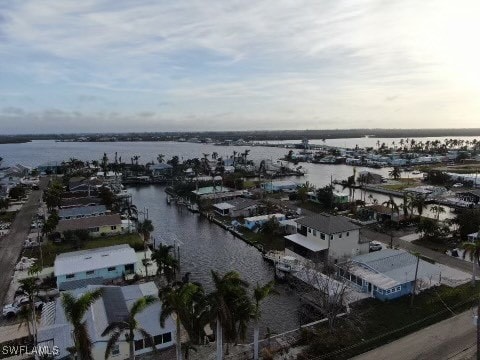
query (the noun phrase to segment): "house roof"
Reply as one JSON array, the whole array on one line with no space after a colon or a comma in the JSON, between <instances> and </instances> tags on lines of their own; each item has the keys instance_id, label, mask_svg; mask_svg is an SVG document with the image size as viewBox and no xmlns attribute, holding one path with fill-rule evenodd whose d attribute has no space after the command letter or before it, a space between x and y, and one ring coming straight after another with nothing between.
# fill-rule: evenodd
<instances>
[{"instance_id":1,"label":"house roof","mask_svg":"<svg viewBox=\"0 0 480 360\"><path fill-rule=\"evenodd\" d=\"M221 210L225 210L234 208L236 207L228 203L224 202L221 203L215 204L214 203L213 207L218 209Z\"/></svg>"},{"instance_id":2,"label":"house roof","mask_svg":"<svg viewBox=\"0 0 480 360\"><path fill-rule=\"evenodd\" d=\"M61 201L61 207L82 206L84 206L92 204L99 204L102 200L96 197L81 197L79 198L62 198Z\"/></svg>"},{"instance_id":3,"label":"house roof","mask_svg":"<svg viewBox=\"0 0 480 360\"><path fill-rule=\"evenodd\" d=\"M96 205L94 206L86 206L74 207L62 209L59 210L59 216L63 218L64 217L86 216L89 215L101 213L105 213L107 210L105 206L106 205Z\"/></svg>"},{"instance_id":4,"label":"house roof","mask_svg":"<svg viewBox=\"0 0 480 360\"><path fill-rule=\"evenodd\" d=\"M307 237L297 233L295 234L285 236L286 239L299 245L311 251L316 252L328 249L328 241L326 240L316 240L308 238Z\"/></svg>"},{"instance_id":5,"label":"house roof","mask_svg":"<svg viewBox=\"0 0 480 360\"><path fill-rule=\"evenodd\" d=\"M361 277L375 285L383 289L387 289L408 282L414 281L416 267L417 257L403 250L387 249L358 256L352 258L353 268L351 272ZM430 279L434 277L440 276L440 268L437 266L420 259L418 270L418 279Z\"/></svg>"},{"instance_id":6,"label":"house roof","mask_svg":"<svg viewBox=\"0 0 480 360\"><path fill-rule=\"evenodd\" d=\"M75 230L88 229L103 226L110 226L121 225L122 223L120 215L116 214L112 214L110 215L106 215L91 217L82 218L76 219L72 219L60 220L57 226L56 231L61 232L69 230Z\"/></svg>"},{"instance_id":7,"label":"house roof","mask_svg":"<svg viewBox=\"0 0 480 360\"><path fill-rule=\"evenodd\" d=\"M172 169L172 166L168 164L164 163L159 163L161 164L154 164L149 166L149 168L151 171L158 170Z\"/></svg>"},{"instance_id":8,"label":"house roof","mask_svg":"<svg viewBox=\"0 0 480 360\"><path fill-rule=\"evenodd\" d=\"M239 198L225 202L231 205L237 210L241 210L249 207L256 206L258 205L258 201L254 199L242 198Z\"/></svg>"},{"instance_id":9,"label":"house roof","mask_svg":"<svg viewBox=\"0 0 480 360\"><path fill-rule=\"evenodd\" d=\"M110 335L102 336L103 332L108 325L125 316L137 300L148 295L158 297L158 289L152 281L147 283L131 285L121 287L117 286L88 286L82 289L78 289L70 292L73 296L78 297L87 291L103 288L102 297L91 305L85 315L84 320L93 345L99 342L106 343ZM67 348L74 345L71 335L73 328L66 318L61 299L57 298L55 302L50 302L44 305L38 330L38 343L52 342L59 347L60 353L57 358L65 358L69 355ZM157 301L136 315L136 319L141 327L153 336L170 331L175 332L175 323L171 316L167 318L164 329L160 327L159 318L162 306L161 302ZM135 332L135 340L143 337L139 332Z\"/></svg>"},{"instance_id":10,"label":"house roof","mask_svg":"<svg viewBox=\"0 0 480 360\"><path fill-rule=\"evenodd\" d=\"M135 264L138 260L135 252L133 248L126 244L113 246L65 253L57 255L54 264L54 270L55 276L58 276L76 273L128 264Z\"/></svg>"},{"instance_id":11,"label":"house roof","mask_svg":"<svg viewBox=\"0 0 480 360\"><path fill-rule=\"evenodd\" d=\"M286 218L285 217L285 215L280 213L273 213L275 214L261 215L250 217L245 218L244 220L249 222L253 222L264 221L268 220L273 217L277 219L277 220Z\"/></svg>"},{"instance_id":12,"label":"house roof","mask_svg":"<svg viewBox=\"0 0 480 360\"><path fill-rule=\"evenodd\" d=\"M360 229L361 227L353 223L348 219L342 216L338 216L325 214L315 214L315 215L304 217L296 220L298 224L306 226L327 234L333 234L347 231Z\"/></svg>"}]
</instances>

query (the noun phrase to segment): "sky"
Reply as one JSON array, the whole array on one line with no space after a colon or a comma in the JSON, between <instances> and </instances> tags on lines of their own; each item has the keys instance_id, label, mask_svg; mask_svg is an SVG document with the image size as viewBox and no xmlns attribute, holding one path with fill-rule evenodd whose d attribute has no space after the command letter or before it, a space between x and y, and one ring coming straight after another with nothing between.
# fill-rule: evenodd
<instances>
[{"instance_id":1,"label":"sky","mask_svg":"<svg viewBox=\"0 0 480 360\"><path fill-rule=\"evenodd\" d=\"M253 1L213 0L138 0L134 1L114 0L22 0L0 2L0 134L32 133L230 130L388 128L467 128L480 126L480 0L257 0Z\"/></svg>"}]
</instances>

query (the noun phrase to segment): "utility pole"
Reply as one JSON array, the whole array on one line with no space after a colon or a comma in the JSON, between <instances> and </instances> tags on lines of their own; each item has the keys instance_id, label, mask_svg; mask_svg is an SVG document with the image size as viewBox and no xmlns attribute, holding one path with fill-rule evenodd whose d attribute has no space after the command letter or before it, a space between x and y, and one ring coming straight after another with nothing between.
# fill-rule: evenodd
<instances>
[{"instance_id":1,"label":"utility pole","mask_svg":"<svg viewBox=\"0 0 480 360\"><path fill-rule=\"evenodd\" d=\"M417 285L418 268L419 268L420 255L421 254L417 253L412 254L415 255L417 258L415 274L414 282L413 286L412 295L411 293L410 307L413 307L414 299L416 291Z\"/></svg>"}]
</instances>

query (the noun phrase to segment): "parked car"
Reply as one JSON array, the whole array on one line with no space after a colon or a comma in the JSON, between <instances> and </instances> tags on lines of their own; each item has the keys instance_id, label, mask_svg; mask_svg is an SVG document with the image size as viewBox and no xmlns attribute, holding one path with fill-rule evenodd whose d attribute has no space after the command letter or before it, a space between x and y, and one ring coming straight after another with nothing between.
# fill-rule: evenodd
<instances>
[{"instance_id":1,"label":"parked car","mask_svg":"<svg viewBox=\"0 0 480 360\"><path fill-rule=\"evenodd\" d=\"M463 187L463 184L461 183L455 183L454 185L453 183L453 188L459 188Z\"/></svg>"},{"instance_id":2,"label":"parked car","mask_svg":"<svg viewBox=\"0 0 480 360\"><path fill-rule=\"evenodd\" d=\"M28 305L29 301L28 297L26 296L21 296L12 303L4 306L2 311L2 315L5 317L11 317L15 316L19 313L23 306ZM37 310L41 310L43 306L43 302L39 298L35 298L34 301L34 305Z\"/></svg>"},{"instance_id":3,"label":"parked car","mask_svg":"<svg viewBox=\"0 0 480 360\"><path fill-rule=\"evenodd\" d=\"M369 243L369 252L379 251L382 250L383 247L381 243L376 241L373 241Z\"/></svg>"}]
</instances>

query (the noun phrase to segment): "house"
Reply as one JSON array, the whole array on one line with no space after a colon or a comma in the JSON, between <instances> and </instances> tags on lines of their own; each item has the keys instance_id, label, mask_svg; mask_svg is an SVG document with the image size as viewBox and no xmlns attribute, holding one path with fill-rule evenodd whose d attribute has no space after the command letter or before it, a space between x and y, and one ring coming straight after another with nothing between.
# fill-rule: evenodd
<instances>
[{"instance_id":1,"label":"house","mask_svg":"<svg viewBox=\"0 0 480 360\"><path fill-rule=\"evenodd\" d=\"M135 274L138 260L135 252L133 248L126 244L65 253L56 256L54 264L54 272L59 290L70 290L94 284L102 284L106 282L126 276Z\"/></svg>"},{"instance_id":2,"label":"house","mask_svg":"<svg viewBox=\"0 0 480 360\"><path fill-rule=\"evenodd\" d=\"M242 190L235 191L229 188L222 186L210 186L206 187L203 187L196 190L192 191L192 194L198 199L202 200L206 199L211 200L218 200L223 201L230 200L243 195L244 194ZM208 178L211 179L211 177Z\"/></svg>"},{"instance_id":3,"label":"house","mask_svg":"<svg viewBox=\"0 0 480 360\"><path fill-rule=\"evenodd\" d=\"M253 199L241 198L236 199L225 202L214 204L213 207L218 214L222 216L239 217L247 217L252 216L256 213L258 206L258 201Z\"/></svg>"},{"instance_id":4,"label":"house","mask_svg":"<svg viewBox=\"0 0 480 360\"><path fill-rule=\"evenodd\" d=\"M358 256L352 258L351 262L338 265L338 275L348 280L356 289L380 300L389 300L401 297L412 293L414 287L415 275L417 263L417 257L403 250L387 249ZM420 259L418 264L417 281L418 288L424 288L439 284L441 279L440 267Z\"/></svg>"},{"instance_id":5,"label":"house","mask_svg":"<svg viewBox=\"0 0 480 360\"><path fill-rule=\"evenodd\" d=\"M111 235L121 233L122 221L120 215L116 214L112 214L106 215L92 217L78 218L66 220L60 220L57 226L56 231L62 233L68 230L88 230L92 236L99 236L103 234L107 235Z\"/></svg>"},{"instance_id":6,"label":"house","mask_svg":"<svg viewBox=\"0 0 480 360\"><path fill-rule=\"evenodd\" d=\"M480 202L480 189L471 189L473 190L464 191L457 193L457 197L464 201L475 204L479 204Z\"/></svg>"},{"instance_id":7,"label":"house","mask_svg":"<svg viewBox=\"0 0 480 360\"><path fill-rule=\"evenodd\" d=\"M77 197L75 198L63 198L61 199L60 208L78 207L81 206L93 206L97 205L101 203L101 199L96 197Z\"/></svg>"},{"instance_id":8,"label":"house","mask_svg":"<svg viewBox=\"0 0 480 360\"><path fill-rule=\"evenodd\" d=\"M349 195L338 191L333 191L333 200L334 204L347 204L349 201Z\"/></svg>"},{"instance_id":9,"label":"house","mask_svg":"<svg viewBox=\"0 0 480 360\"><path fill-rule=\"evenodd\" d=\"M103 331L113 322L125 321L134 303L139 299L146 296L158 297L158 289L153 281L141 284L131 285L122 287L116 286L89 286L85 288L74 290L70 292L73 296L78 297L87 291L102 288L102 296L89 307L84 318L89 337L91 341L93 359L104 359L106 346L110 336L102 336ZM54 359L70 359L71 355L68 349L74 346L72 335L73 328L67 319L63 308L61 298L57 298L56 300L45 304L42 309L41 318L38 328L37 338L39 347L48 345L50 349L57 346L59 353ZM159 320L162 305L159 300L140 312L135 317L140 327L144 329L152 336L156 349L160 351L167 351L175 346L176 332L175 322L172 317L167 317L163 329L160 325ZM147 341L139 332L135 332L134 343L135 356L151 352L152 350ZM129 345L122 337L112 349L111 358L127 359L129 355Z\"/></svg>"},{"instance_id":10,"label":"house","mask_svg":"<svg viewBox=\"0 0 480 360\"><path fill-rule=\"evenodd\" d=\"M468 234L467 237L467 238L469 242L475 242L477 241L479 236L479 232L475 232L475 233Z\"/></svg>"},{"instance_id":11,"label":"house","mask_svg":"<svg viewBox=\"0 0 480 360\"><path fill-rule=\"evenodd\" d=\"M315 261L322 261L333 260L334 262L360 254L368 253L369 249L368 241L362 241L360 238L360 227L352 222L346 217L326 214L317 214L310 216L296 219L297 227L296 233L285 236L286 241L285 246L285 253L288 255L299 257Z\"/></svg>"},{"instance_id":12,"label":"house","mask_svg":"<svg viewBox=\"0 0 480 360\"><path fill-rule=\"evenodd\" d=\"M297 190L298 186L298 184L292 181L285 180L283 181L272 181L264 183L261 184L261 188L268 192L281 192L279 191L288 192L293 192Z\"/></svg>"},{"instance_id":13,"label":"house","mask_svg":"<svg viewBox=\"0 0 480 360\"><path fill-rule=\"evenodd\" d=\"M154 164L149 166L149 172L150 170L152 176L164 176L171 175L172 171L172 166L168 164L164 163L160 163L158 164Z\"/></svg>"},{"instance_id":14,"label":"house","mask_svg":"<svg viewBox=\"0 0 480 360\"><path fill-rule=\"evenodd\" d=\"M393 221L397 222L404 217L400 213L389 207L379 204L375 204L370 206L365 207L365 210L369 212L369 220L375 220L380 222L387 221Z\"/></svg>"},{"instance_id":15,"label":"house","mask_svg":"<svg viewBox=\"0 0 480 360\"><path fill-rule=\"evenodd\" d=\"M50 161L37 166L37 170L42 174L50 174L48 173L54 174L58 174L62 172L62 162Z\"/></svg>"},{"instance_id":16,"label":"house","mask_svg":"<svg viewBox=\"0 0 480 360\"><path fill-rule=\"evenodd\" d=\"M93 206L88 206L72 207L63 209L59 209L58 216L59 214L59 220L77 219L82 218L98 216L106 215L107 211L105 205L97 205Z\"/></svg>"},{"instance_id":17,"label":"house","mask_svg":"<svg viewBox=\"0 0 480 360\"><path fill-rule=\"evenodd\" d=\"M267 223L271 218L275 218L279 222L286 219L285 215L283 214L275 213L273 214L263 215L251 217L248 217L244 219L244 226L250 230L252 230L256 227L260 227Z\"/></svg>"}]
</instances>

